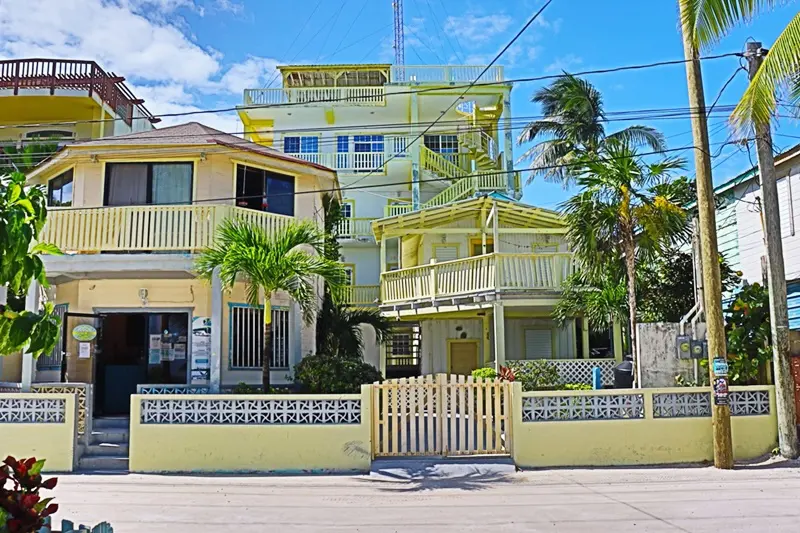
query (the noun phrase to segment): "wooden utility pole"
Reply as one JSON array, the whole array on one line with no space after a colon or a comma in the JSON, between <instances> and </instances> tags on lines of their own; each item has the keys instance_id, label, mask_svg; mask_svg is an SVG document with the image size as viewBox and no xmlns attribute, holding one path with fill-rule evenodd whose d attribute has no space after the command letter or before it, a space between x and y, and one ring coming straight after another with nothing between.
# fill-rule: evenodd
<instances>
[{"instance_id":1,"label":"wooden utility pole","mask_svg":"<svg viewBox=\"0 0 800 533\"><path fill-rule=\"evenodd\" d=\"M733 459L730 414L728 402L726 342L722 306L721 284L716 229L715 208L704 92L698 51L692 35L683 27L683 41L686 64L687 82L691 115L695 160L697 199L704 298L704 306L707 329L709 372L713 389L712 412L714 464L719 469L733 469ZM715 366L721 371L718 361L725 365L725 375L716 375ZM684 2L679 2L681 9L681 20L684 20Z\"/></svg>"},{"instance_id":2,"label":"wooden utility pole","mask_svg":"<svg viewBox=\"0 0 800 533\"><path fill-rule=\"evenodd\" d=\"M799 456L795 407L794 386L789 355L787 293L781 231L779 200L770 124L754 124L755 139L761 188L762 211L766 249L767 283L769 291L770 323L771 329L779 444L780 453L784 457L793 459ZM752 80L762 63L767 52L760 42L748 42L746 56L748 63L749 78Z\"/></svg>"}]
</instances>

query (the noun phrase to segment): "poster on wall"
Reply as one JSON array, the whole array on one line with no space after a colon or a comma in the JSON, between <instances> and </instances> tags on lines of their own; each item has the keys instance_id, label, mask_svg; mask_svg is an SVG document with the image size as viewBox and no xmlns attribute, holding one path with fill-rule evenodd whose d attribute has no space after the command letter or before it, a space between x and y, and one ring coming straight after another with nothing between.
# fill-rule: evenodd
<instances>
[{"instance_id":1,"label":"poster on wall","mask_svg":"<svg viewBox=\"0 0 800 533\"><path fill-rule=\"evenodd\" d=\"M161 358L161 349L162 351L161 337L159 334L149 335L149 341L148 364L153 365L160 364Z\"/></svg>"},{"instance_id":2,"label":"poster on wall","mask_svg":"<svg viewBox=\"0 0 800 533\"><path fill-rule=\"evenodd\" d=\"M191 384L207 384L210 377L211 333L212 326L210 317L193 317L192 322L191 351Z\"/></svg>"}]
</instances>

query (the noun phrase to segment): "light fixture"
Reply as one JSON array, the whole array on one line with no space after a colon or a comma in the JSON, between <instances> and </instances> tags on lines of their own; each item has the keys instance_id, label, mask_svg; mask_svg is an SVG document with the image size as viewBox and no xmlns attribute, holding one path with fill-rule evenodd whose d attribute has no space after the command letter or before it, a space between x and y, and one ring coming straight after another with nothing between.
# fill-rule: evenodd
<instances>
[{"instance_id":1,"label":"light fixture","mask_svg":"<svg viewBox=\"0 0 800 533\"><path fill-rule=\"evenodd\" d=\"M139 297L141 301L143 307L147 306L148 300L148 289L144 288L140 288L138 292Z\"/></svg>"}]
</instances>

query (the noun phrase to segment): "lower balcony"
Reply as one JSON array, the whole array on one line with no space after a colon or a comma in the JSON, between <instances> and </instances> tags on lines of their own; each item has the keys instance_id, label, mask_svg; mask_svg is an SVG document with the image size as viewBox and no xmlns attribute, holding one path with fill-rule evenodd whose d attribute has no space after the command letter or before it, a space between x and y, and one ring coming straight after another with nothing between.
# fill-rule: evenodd
<instances>
[{"instance_id":1,"label":"lower balcony","mask_svg":"<svg viewBox=\"0 0 800 533\"><path fill-rule=\"evenodd\" d=\"M466 297L484 296L501 293L531 295L552 293L560 290L561 283L573 272L574 265L572 255L567 253L518 254L502 253L494 253L473 257L386 272L381 275L381 305L386 306L409 304L437 305L437 299L450 301Z\"/></svg>"},{"instance_id":2,"label":"lower balcony","mask_svg":"<svg viewBox=\"0 0 800 533\"><path fill-rule=\"evenodd\" d=\"M227 205L139 205L137 206L81 208L49 208L47 222L40 236L40 241L54 244L65 253L134 252L197 252L211 245L218 226L226 217L254 222L271 233L286 226L294 218Z\"/></svg>"},{"instance_id":3,"label":"lower balcony","mask_svg":"<svg viewBox=\"0 0 800 533\"><path fill-rule=\"evenodd\" d=\"M371 225L375 218L343 218L338 225L337 231L339 239L348 239L374 243L375 241Z\"/></svg>"},{"instance_id":4,"label":"lower balcony","mask_svg":"<svg viewBox=\"0 0 800 533\"><path fill-rule=\"evenodd\" d=\"M348 306L357 307L370 307L377 306L379 302L380 292L380 285L353 285L345 288L344 301Z\"/></svg>"}]
</instances>

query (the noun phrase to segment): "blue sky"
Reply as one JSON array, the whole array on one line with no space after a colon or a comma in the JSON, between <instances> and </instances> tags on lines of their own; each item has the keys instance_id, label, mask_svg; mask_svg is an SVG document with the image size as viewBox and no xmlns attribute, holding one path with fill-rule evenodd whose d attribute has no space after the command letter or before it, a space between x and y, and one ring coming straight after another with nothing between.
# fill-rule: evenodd
<instances>
[{"instance_id":1,"label":"blue sky","mask_svg":"<svg viewBox=\"0 0 800 533\"><path fill-rule=\"evenodd\" d=\"M390 0L3 0L0 4L0 57L65 57L97 60L105 68L124 76L155 114L213 108L240 103L243 88L264 86L274 79L274 65L292 62L391 62L392 12ZM543 16L501 59L509 78L585 70L682 58L675 0L646 1L616 0L554 0ZM493 57L541 4L541 0L503 1L405 0L406 64L485 63ZM589 77L602 92L608 111L687 107L684 67L680 65ZM769 47L798 7L791 3L730 34L711 53L741 51L748 36L761 40ZM727 58L704 63L705 87L709 103L738 66L738 58ZM715 160L715 182L721 182L749 166L747 153L736 147L727 147ZM524 201L553 208L569 194L556 185L539 182L525 189ZM672 148L691 144L689 119L644 121L667 134ZM539 110L527 100L540 83L525 83L513 88L512 108L515 117L534 116ZM235 114L194 117L208 124L231 132L241 130ZM795 121L781 120L774 142L783 149L800 141L779 135L800 135ZM719 99L721 104L734 104L746 86L746 74L742 71ZM730 133L720 118L711 122L712 143L723 143ZM631 122L611 122L608 129L620 129Z\"/></svg>"}]
</instances>

